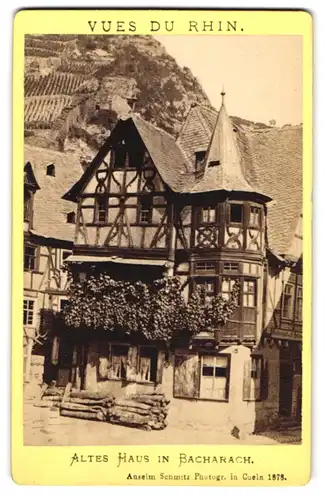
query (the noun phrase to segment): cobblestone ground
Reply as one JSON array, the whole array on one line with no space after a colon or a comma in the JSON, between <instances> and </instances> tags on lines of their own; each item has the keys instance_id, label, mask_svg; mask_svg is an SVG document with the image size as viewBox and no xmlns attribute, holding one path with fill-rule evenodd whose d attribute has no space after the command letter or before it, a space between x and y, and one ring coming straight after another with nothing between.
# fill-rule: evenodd
<instances>
[{"instance_id":1,"label":"cobblestone ground","mask_svg":"<svg viewBox=\"0 0 325 500\"><path fill-rule=\"evenodd\" d=\"M280 435L273 432L269 435L247 436L239 440L208 426L193 424L177 426L170 423L165 430L148 432L138 429L124 427L103 422L83 420L60 416L58 408L38 407L27 401L24 406L24 439L25 445L134 445L171 444L175 445L198 444L276 444L288 442L295 444L299 443L299 433L290 436L290 431Z\"/></svg>"}]
</instances>

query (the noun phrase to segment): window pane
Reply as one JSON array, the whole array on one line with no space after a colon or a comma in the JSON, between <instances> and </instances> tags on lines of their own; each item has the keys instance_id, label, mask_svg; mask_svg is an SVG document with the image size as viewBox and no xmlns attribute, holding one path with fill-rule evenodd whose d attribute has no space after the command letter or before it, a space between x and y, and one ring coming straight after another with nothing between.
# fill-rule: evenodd
<instances>
[{"instance_id":1,"label":"window pane","mask_svg":"<svg viewBox=\"0 0 325 500\"><path fill-rule=\"evenodd\" d=\"M207 223L210 222L212 223L216 221L216 211L215 207L206 207L201 209L201 222Z\"/></svg>"},{"instance_id":2,"label":"window pane","mask_svg":"<svg viewBox=\"0 0 325 500\"><path fill-rule=\"evenodd\" d=\"M257 226L261 225L260 224L260 208L256 207L250 207L250 225Z\"/></svg>"},{"instance_id":3,"label":"window pane","mask_svg":"<svg viewBox=\"0 0 325 500\"><path fill-rule=\"evenodd\" d=\"M196 270L199 271L204 271L213 270L215 269L215 265L212 261L211 263L207 262L200 262L196 264Z\"/></svg>"},{"instance_id":4,"label":"window pane","mask_svg":"<svg viewBox=\"0 0 325 500\"><path fill-rule=\"evenodd\" d=\"M231 286L230 280L226 279L222 279L222 292L230 292Z\"/></svg>"},{"instance_id":5,"label":"window pane","mask_svg":"<svg viewBox=\"0 0 325 500\"><path fill-rule=\"evenodd\" d=\"M203 365L202 371L202 375L205 376L209 376L209 377L213 376L214 372L214 368L211 366L209 366Z\"/></svg>"},{"instance_id":6,"label":"window pane","mask_svg":"<svg viewBox=\"0 0 325 500\"><path fill-rule=\"evenodd\" d=\"M23 301L23 324L26 325L33 325L34 313L34 302L35 301L26 299L26 300Z\"/></svg>"},{"instance_id":7,"label":"window pane","mask_svg":"<svg viewBox=\"0 0 325 500\"><path fill-rule=\"evenodd\" d=\"M24 256L24 267L25 269L34 270L35 268L36 258L36 247L26 246L25 245Z\"/></svg>"},{"instance_id":8,"label":"window pane","mask_svg":"<svg viewBox=\"0 0 325 500\"><path fill-rule=\"evenodd\" d=\"M227 375L227 368L223 367L216 367L215 370L215 377L226 377Z\"/></svg>"},{"instance_id":9,"label":"window pane","mask_svg":"<svg viewBox=\"0 0 325 500\"><path fill-rule=\"evenodd\" d=\"M242 205L236 204L231 204L230 211L230 220L231 222L240 223L242 222L242 213L243 209Z\"/></svg>"},{"instance_id":10,"label":"window pane","mask_svg":"<svg viewBox=\"0 0 325 500\"><path fill-rule=\"evenodd\" d=\"M215 363L217 367L227 367L228 365L228 357L224 356L217 356L216 359Z\"/></svg>"},{"instance_id":11,"label":"window pane","mask_svg":"<svg viewBox=\"0 0 325 500\"><path fill-rule=\"evenodd\" d=\"M239 268L239 264L237 263L229 262L225 262L223 265L224 272L225 271L238 271Z\"/></svg>"}]
</instances>

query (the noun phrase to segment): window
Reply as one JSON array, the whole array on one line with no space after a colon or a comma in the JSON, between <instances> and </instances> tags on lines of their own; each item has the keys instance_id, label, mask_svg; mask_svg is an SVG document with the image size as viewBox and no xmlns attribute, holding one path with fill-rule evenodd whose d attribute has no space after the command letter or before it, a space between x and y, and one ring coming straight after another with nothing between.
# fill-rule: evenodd
<instances>
[{"instance_id":1,"label":"window","mask_svg":"<svg viewBox=\"0 0 325 500\"><path fill-rule=\"evenodd\" d=\"M293 289L294 289L293 285L290 285L286 284L284 288L282 306L282 317L288 319L292 319L293 293Z\"/></svg>"},{"instance_id":2,"label":"window","mask_svg":"<svg viewBox=\"0 0 325 500\"><path fill-rule=\"evenodd\" d=\"M239 264L234 262L225 262L223 265L223 270L226 271L234 272L239 270Z\"/></svg>"},{"instance_id":3,"label":"window","mask_svg":"<svg viewBox=\"0 0 325 500\"><path fill-rule=\"evenodd\" d=\"M60 311L63 311L65 308L66 307L69 305L69 300L65 299L60 299Z\"/></svg>"},{"instance_id":4,"label":"window","mask_svg":"<svg viewBox=\"0 0 325 500\"><path fill-rule=\"evenodd\" d=\"M243 285L243 306L245 307L249 307L251 308L256 307L256 281L252 280L244 280Z\"/></svg>"},{"instance_id":5,"label":"window","mask_svg":"<svg viewBox=\"0 0 325 500\"><path fill-rule=\"evenodd\" d=\"M140 202L139 217L139 223L142 224L150 224L152 221L152 203L151 198L142 198Z\"/></svg>"},{"instance_id":6,"label":"window","mask_svg":"<svg viewBox=\"0 0 325 500\"><path fill-rule=\"evenodd\" d=\"M200 390L200 398L205 399L227 400L228 398L229 375L230 359L228 356L221 356L201 355L201 367Z\"/></svg>"},{"instance_id":7,"label":"window","mask_svg":"<svg viewBox=\"0 0 325 500\"><path fill-rule=\"evenodd\" d=\"M204 303L207 303L211 301L216 294L216 288L215 279L213 278L208 278L203 280L201 279L196 282L196 289L201 292L203 297Z\"/></svg>"},{"instance_id":8,"label":"window","mask_svg":"<svg viewBox=\"0 0 325 500\"><path fill-rule=\"evenodd\" d=\"M260 227L261 215L261 209L258 207L251 206L250 209L250 214L249 225L255 227Z\"/></svg>"},{"instance_id":9,"label":"window","mask_svg":"<svg viewBox=\"0 0 325 500\"><path fill-rule=\"evenodd\" d=\"M117 379L126 379L127 368L128 352L128 346L124 345L111 344L111 354L110 359L111 363L110 378Z\"/></svg>"},{"instance_id":10,"label":"window","mask_svg":"<svg viewBox=\"0 0 325 500\"><path fill-rule=\"evenodd\" d=\"M37 247L28 245L25 245L24 254L24 269L27 270L35 270L36 268L36 255Z\"/></svg>"},{"instance_id":11,"label":"window","mask_svg":"<svg viewBox=\"0 0 325 500\"><path fill-rule=\"evenodd\" d=\"M67 215L67 223L70 223L75 224L76 220L76 216L75 212L69 212Z\"/></svg>"},{"instance_id":12,"label":"window","mask_svg":"<svg viewBox=\"0 0 325 500\"><path fill-rule=\"evenodd\" d=\"M200 222L204 224L217 222L216 221L216 208L214 207L208 206L210 207L205 207L201 208L200 217Z\"/></svg>"},{"instance_id":13,"label":"window","mask_svg":"<svg viewBox=\"0 0 325 500\"><path fill-rule=\"evenodd\" d=\"M196 151L195 154L195 160L196 170L199 171L203 168L205 159L206 151L204 150L200 150L202 151Z\"/></svg>"},{"instance_id":14,"label":"window","mask_svg":"<svg viewBox=\"0 0 325 500\"><path fill-rule=\"evenodd\" d=\"M155 382L157 377L157 366L158 354L156 349L152 347L140 346L139 351L139 358L138 369L139 381L146 382Z\"/></svg>"},{"instance_id":15,"label":"window","mask_svg":"<svg viewBox=\"0 0 325 500\"><path fill-rule=\"evenodd\" d=\"M244 363L243 393L243 401L253 401L260 400L262 396L263 377L263 357L258 355L252 355L250 359ZM266 371L265 369L264 374L266 376Z\"/></svg>"},{"instance_id":16,"label":"window","mask_svg":"<svg viewBox=\"0 0 325 500\"><path fill-rule=\"evenodd\" d=\"M105 223L107 218L107 198L105 197L99 197L96 199L95 212L95 222L100 223Z\"/></svg>"},{"instance_id":17,"label":"window","mask_svg":"<svg viewBox=\"0 0 325 500\"><path fill-rule=\"evenodd\" d=\"M118 168L124 167L126 166L127 156L127 151L126 149L125 142L123 141L115 147L113 151L114 162L114 166Z\"/></svg>"},{"instance_id":18,"label":"window","mask_svg":"<svg viewBox=\"0 0 325 500\"><path fill-rule=\"evenodd\" d=\"M230 207L230 222L235 223L242 223L243 209L242 205L238 204L231 204Z\"/></svg>"},{"instance_id":19,"label":"window","mask_svg":"<svg viewBox=\"0 0 325 500\"><path fill-rule=\"evenodd\" d=\"M235 283L235 280L232 280L228 278L222 278L221 288L221 292L222 296L225 300L229 300L231 295L232 289ZM238 296L237 302L239 306L239 294Z\"/></svg>"},{"instance_id":20,"label":"window","mask_svg":"<svg viewBox=\"0 0 325 500\"><path fill-rule=\"evenodd\" d=\"M195 266L197 272L202 272L215 271L216 266L214 262L197 262Z\"/></svg>"},{"instance_id":21,"label":"window","mask_svg":"<svg viewBox=\"0 0 325 500\"><path fill-rule=\"evenodd\" d=\"M26 326L30 326L34 324L34 305L35 301L32 299L24 299L23 304L23 324Z\"/></svg>"},{"instance_id":22,"label":"window","mask_svg":"<svg viewBox=\"0 0 325 500\"><path fill-rule=\"evenodd\" d=\"M28 193L25 195L24 202L24 221L29 222L31 221L32 203L32 197L30 193Z\"/></svg>"},{"instance_id":23,"label":"window","mask_svg":"<svg viewBox=\"0 0 325 500\"><path fill-rule=\"evenodd\" d=\"M46 175L55 177L55 165L53 164L51 164L46 167Z\"/></svg>"},{"instance_id":24,"label":"window","mask_svg":"<svg viewBox=\"0 0 325 500\"><path fill-rule=\"evenodd\" d=\"M301 286L297 286L296 299L296 320L299 322L303 321L302 320L302 288Z\"/></svg>"}]
</instances>

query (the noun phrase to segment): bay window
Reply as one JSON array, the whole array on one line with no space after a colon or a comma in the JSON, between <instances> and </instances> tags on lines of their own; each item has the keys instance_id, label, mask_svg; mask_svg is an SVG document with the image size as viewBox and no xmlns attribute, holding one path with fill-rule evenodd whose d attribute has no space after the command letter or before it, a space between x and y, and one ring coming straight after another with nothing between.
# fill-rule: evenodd
<instances>
[{"instance_id":1,"label":"bay window","mask_svg":"<svg viewBox=\"0 0 325 500\"><path fill-rule=\"evenodd\" d=\"M207 206L209 207L202 207L200 210L200 223L203 224L215 223L216 221L216 208L211 206Z\"/></svg>"},{"instance_id":2,"label":"bay window","mask_svg":"<svg viewBox=\"0 0 325 500\"><path fill-rule=\"evenodd\" d=\"M231 205L230 203L230 223L236 223L234 224L242 223L243 221L243 206L240 204L236 203L232 203Z\"/></svg>"},{"instance_id":3,"label":"bay window","mask_svg":"<svg viewBox=\"0 0 325 500\"><path fill-rule=\"evenodd\" d=\"M256 281L254 280L250 280L244 279L243 286L243 291L242 295L243 299L243 307L256 307Z\"/></svg>"},{"instance_id":4,"label":"bay window","mask_svg":"<svg viewBox=\"0 0 325 500\"><path fill-rule=\"evenodd\" d=\"M249 222L249 226L252 227L259 228L261 224L261 209L260 207L250 206Z\"/></svg>"},{"instance_id":5,"label":"bay window","mask_svg":"<svg viewBox=\"0 0 325 500\"><path fill-rule=\"evenodd\" d=\"M196 280L196 288L202 295L205 304L211 301L216 295L216 278L210 277L212 278L200 278Z\"/></svg>"}]
</instances>

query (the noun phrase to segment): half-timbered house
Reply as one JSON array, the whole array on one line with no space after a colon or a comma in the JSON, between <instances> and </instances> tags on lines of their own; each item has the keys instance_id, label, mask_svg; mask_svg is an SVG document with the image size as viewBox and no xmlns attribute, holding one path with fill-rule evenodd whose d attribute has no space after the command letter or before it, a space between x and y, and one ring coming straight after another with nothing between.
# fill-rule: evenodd
<instances>
[{"instance_id":1,"label":"half-timbered house","mask_svg":"<svg viewBox=\"0 0 325 500\"><path fill-rule=\"evenodd\" d=\"M66 275L61 268L62 264L72 251L75 217L75 206L61 197L73 182L81 176L82 169L76 157L51 150L25 145L24 187L24 288L23 311L24 345L24 376L25 386L30 394L37 390L44 379L51 380L56 377L57 355L57 337L54 326L55 314L63 309L66 299Z\"/></svg>"},{"instance_id":2,"label":"half-timbered house","mask_svg":"<svg viewBox=\"0 0 325 500\"><path fill-rule=\"evenodd\" d=\"M207 302L219 292L227 299L236 281L240 286L237 308L224 327L211 331L204 331L192 338L170 345L98 329L84 335L82 328L75 337L61 342L70 361L70 372L60 378L71 381L80 388L97 390L105 388L117 394L151 391L158 386L172 398L171 419L204 421L230 429L235 426L250 433L280 415L299 420L301 411L302 276L302 166L301 161L302 127L265 128L254 131L234 126L227 113L222 93L222 104L218 113L204 106L192 106L177 139L134 114L119 120L112 133L81 177L64 195L65 200L76 203L76 221L73 254L66 259L79 272L80 280L100 269L116 279L151 281L165 275L178 275L182 282L185 299L195 290L202 289Z\"/></svg>"}]
</instances>

